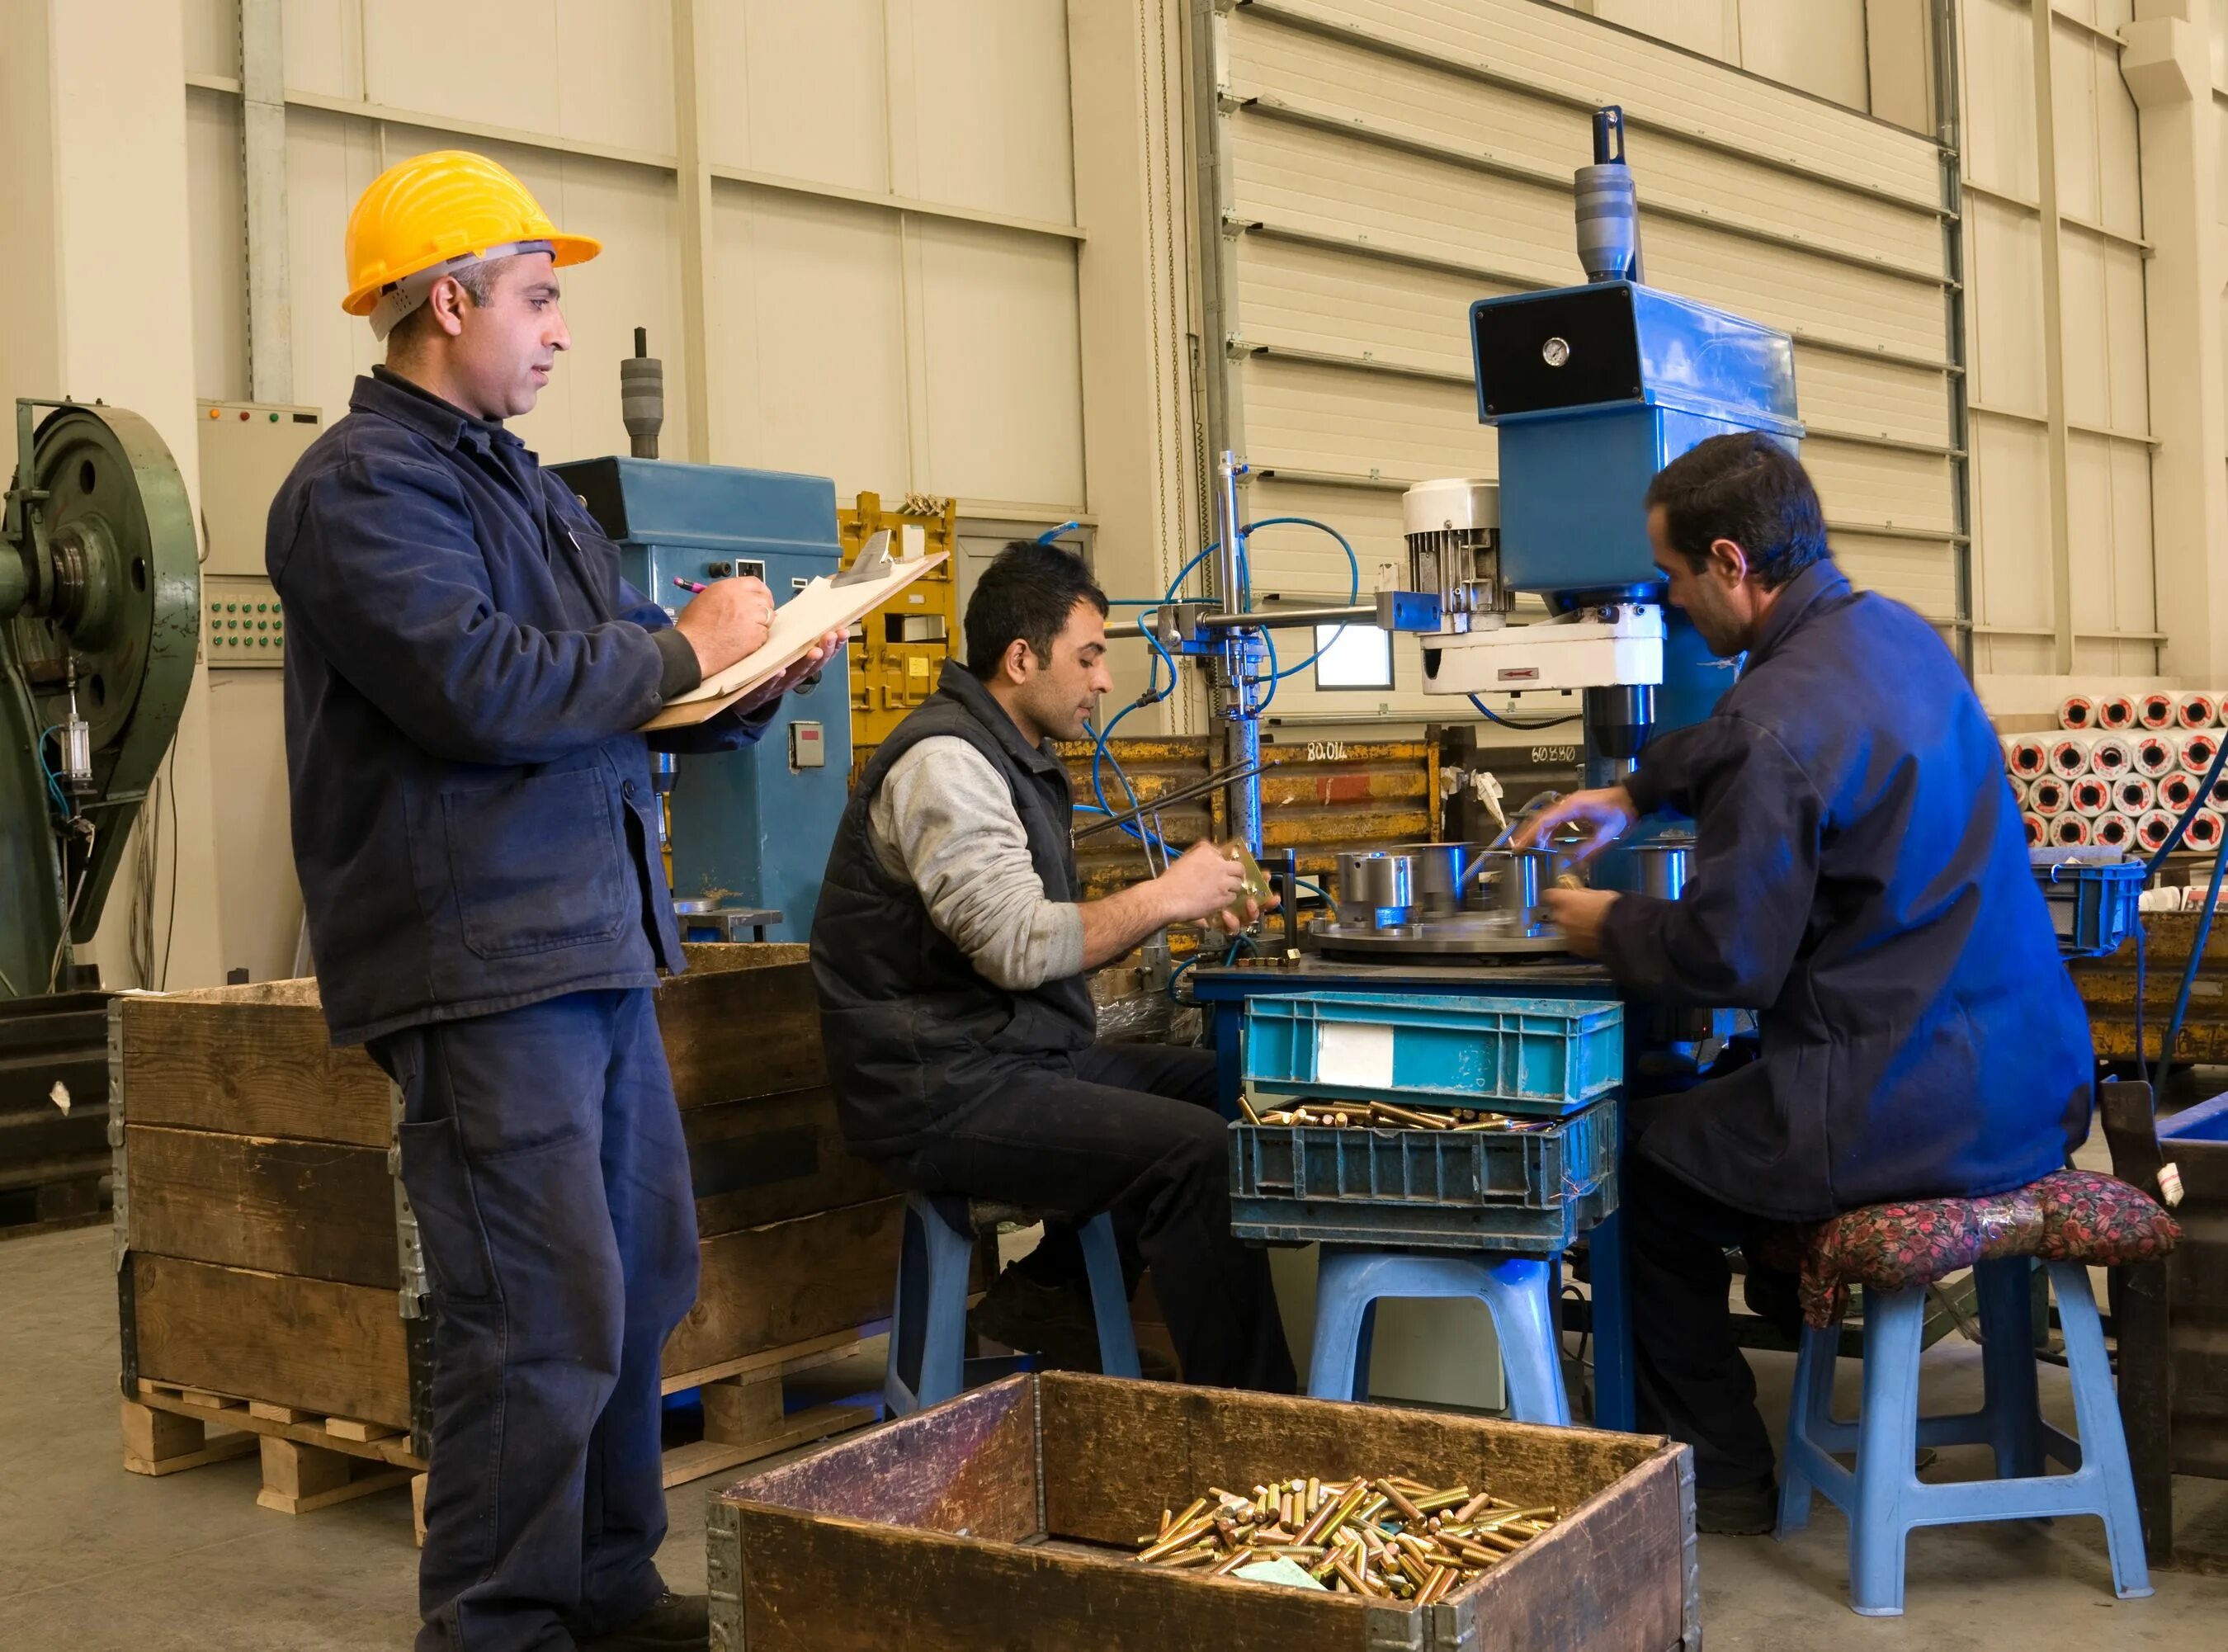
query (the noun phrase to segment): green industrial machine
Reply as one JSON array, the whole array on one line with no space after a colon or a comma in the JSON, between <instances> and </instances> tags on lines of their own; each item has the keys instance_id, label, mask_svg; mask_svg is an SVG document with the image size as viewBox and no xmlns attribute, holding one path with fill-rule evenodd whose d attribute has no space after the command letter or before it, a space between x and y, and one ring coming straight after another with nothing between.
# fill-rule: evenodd
<instances>
[{"instance_id":1,"label":"green industrial machine","mask_svg":"<svg viewBox=\"0 0 2228 1652\"><path fill-rule=\"evenodd\" d=\"M16 403L17 461L0 533L0 998L24 997L79 984L74 952L93 938L134 822L176 730L191 682L201 620L197 541L185 483L169 449L146 419L105 405L23 400Z\"/></svg>"}]
</instances>

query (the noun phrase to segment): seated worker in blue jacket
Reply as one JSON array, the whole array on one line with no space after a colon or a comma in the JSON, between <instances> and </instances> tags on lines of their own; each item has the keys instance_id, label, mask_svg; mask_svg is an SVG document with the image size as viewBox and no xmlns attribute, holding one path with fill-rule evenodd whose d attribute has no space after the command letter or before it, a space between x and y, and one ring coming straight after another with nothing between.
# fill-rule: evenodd
<instances>
[{"instance_id":1,"label":"seated worker in blue jacket","mask_svg":"<svg viewBox=\"0 0 2228 1652\"><path fill-rule=\"evenodd\" d=\"M1817 493L1797 460L1768 438L1727 434L1704 442L1658 473L1647 496L1649 535L1668 593L1719 657L1747 656L1738 680L1705 720L1652 740L1623 786L1578 793L1542 812L1524 836L1535 842L1568 821L1589 829L1588 854L1660 810L1691 816L1696 836L1691 876L1677 901L1594 890L1554 890L1545 898L1574 952L1602 961L1633 1001L1759 1011L1761 1055L1678 1094L1635 1101L1621 1181L1631 1258L1640 1425L1693 1444L1704 1529L1760 1534L1773 1524L1773 1454L1729 1317L1727 1246L1745 1245L1769 1225L1815 1221L1858 1207L1905 1198L1979 1196L2017 1188L2058 1169L2087 1134L2095 1069L2086 1017L2057 948L1993 727L1950 652L1929 622L1889 598L1854 591L1830 559Z\"/></svg>"},{"instance_id":2,"label":"seated worker in blue jacket","mask_svg":"<svg viewBox=\"0 0 2228 1652\"><path fill-rule=\"evenodd\" d=\"M1192 920L1236 927L1226 910L1245 898L1239 868L1212 844L1196 844L1160 875L1101 900L1085 900L1072 842L1072 795L1053 740L1078 739L1111 681L1104 659L1106 600L1079 560L1053 546L1012 544L980 576L964 618L967 663L948 664L938 691L875 749L837 829L813 927L810 948L831 1080L849 1144L914 1188L1028 1206L1079 1220L1109 1211L1129 1271L1149 1265L1188 1381L1290 1393L1296 1382L1264 1256L1232 1236L1226 1123L1216 1111L1213 1053L1149 1045L1099 1045L1088 971L1117 961L1159 929ZM1091 1368L1096 1338L1075 1284L1081 1265L1072 1227L1056 1223L1040 1250L1000 1276L976 1322L996 1341Z\"/></svg>"},{"instance_id":3,"label":"seated worker in blue jacket","mask_svg":"<svg viewBox=\"0 0 2228 1652\"><path fill-rule=\"evenodd\" d=\"M355 383L349 412L304 454L271 507L266 560L286 620L285 698L293 846L324 1013L336 1044L362 1044L403 1092L399 1171L419 1228L433 1313L430 1473L420 1569L421 1652L614 1652L707 1645L706 1603L669 1594L653 1562L667 1524L661 1477L660 1350L696 1294L697 1246L689 1168L651 999L659 972L683 967L660 856L643 724L665 703L763 644L773 602L757 579L718 581L673 619L621 579L617 553L575 497L503 424L532 410L568 340L556 270L595 256L598 242L558 232L515 177L483 157L446 150L402 162L369 185L347 225L348 313L368 317L387 362ZM761 693L699 727L656 737L661 749L724 750L754 741L777 700L841 645L836 634Z\"/></svg>"}]
</instances>

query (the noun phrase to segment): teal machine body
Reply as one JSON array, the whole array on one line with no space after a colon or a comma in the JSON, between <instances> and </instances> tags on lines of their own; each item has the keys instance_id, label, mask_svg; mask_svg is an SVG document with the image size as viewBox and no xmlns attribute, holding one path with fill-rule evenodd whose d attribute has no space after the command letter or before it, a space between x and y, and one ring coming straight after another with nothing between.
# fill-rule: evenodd
<instances>
[{"instance_id":1,"label":"teal machine body","mask_svg":"<svg viewBox=\"0 0 2228 1652\"><path fill-rule=\"evenodd\" d=\"M851 753L848 685L840 663L816 688L788 696L755 746L738 752L663 759L660 788L669 778L674 893L682 900L723 893L731 905L779 911L780 921L763 926L766 939L807 939L830 844L847 800ZM625 578L671 611L690 594L677 585L750 573L764 579L780 603L817 577L839 572L841 551L834 484L828 477L631 458L604 458L554 467L621 551Z\"/></svg>"}]
</instances>

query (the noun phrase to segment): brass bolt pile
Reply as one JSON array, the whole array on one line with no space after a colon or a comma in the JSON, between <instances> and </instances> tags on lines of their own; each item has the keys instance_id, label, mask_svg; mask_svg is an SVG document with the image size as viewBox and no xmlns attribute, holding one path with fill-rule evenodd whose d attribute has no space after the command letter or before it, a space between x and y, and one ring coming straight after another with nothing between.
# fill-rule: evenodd
<instances>
[{"instance_id":1,"label":"brass bolt pile","mask_svg":"<svg viewBox=\"0 0 2228 1652\"><path fill-rule=\"evenodd\" d=\"M1239 1105L1246 1122L1252 1124L1349 1128L1422 1129L1449 1131L1525 1133L1546 1128L1554 1121L1513 1117L1502 1113L1463 1107L1436 1111L1404 1107L1377 1100L1311 1100L1280 1109L1258 1110L1251 1098L1241 1095Z\"/></svg>"},{"instance_id":2,"label":"brass bolt pile","mask_svg":"<svg viewBox=\"0 0 2228 1652\"><path fill-rule=\"evenodd\" d=\"M1214 1487L1180 1514L1164 1510L1158 1534L1140 1540L1142 1562L1226 1576L1255 1562L1284 1558L1335 1592L1427 1605L1454 1591L1544 1532L1558 1515L1553 1505L1523 1508L1463 1485L1437 1489L1403 1477L1326 1481L1297 1477L1255 1488L1251 1498Z\"/></svg>"}]
</instances>

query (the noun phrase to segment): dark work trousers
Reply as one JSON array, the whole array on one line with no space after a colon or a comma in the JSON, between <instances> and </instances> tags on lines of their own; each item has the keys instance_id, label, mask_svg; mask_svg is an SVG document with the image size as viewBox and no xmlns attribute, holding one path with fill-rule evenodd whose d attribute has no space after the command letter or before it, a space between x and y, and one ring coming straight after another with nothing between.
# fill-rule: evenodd
<instances>
[{"instance_id":1,"label":"dark work trousers","mask_svg":"<svg viewBox=\"0 0 2228 1652\"><path fill-rule=\"evenodd\" d=\"M1241 1244L1232 1234L1226 1123L1216 1111L1213 1053L1150 1045L1107 1045L1056 1059L1003 1080L938 1123L915 1155L894 1168L914 1188L1062 1212L1078 1221L1109 1211L1133 1281L1138 1263L1149 1267L1186 1380L1194 1383L1290 1393L1297 1383L1277 1307L1265 1253ZM1053 1228L1046 1241L1052 1271L1080 1274L1072 1230Z\"/></svg>"},{"instance_id":2,"label":"dark work trousers","mask_svg":"<svg viewBox=\"0 0 2228 1652\"><path fill-rule=\"evenodd\" d=\"M668 1527L661 1479L660 1353L668 1334L693 1303L697 1280L696 1230L686 1149L649 989L575 993L483 1017L416 1027L374 1041L369 1052L404 1091L400 1174L419 1226L434 1307L432 1446L420 1572L420 1652L556 1652L642 1614L663 1589L653 1559Z\"/></svg>"},{"instance_id":3,"label":"dark work trousers","mask_svg":"<svg viewBox=\"0 0 2228 1652\"><path fill-rule=\"evenodd\" d=\"M1757 1407L1754 1375L1735 1339L1729 1303L1732 1271L1725 1252L1736 1245L1748 1250L1750 1269L1757 1270L1753 1243L1772 1223L1712 1199L1647 1157L1644 1149L1628 1152L1620 1169L1620 1200L1629 1249L1638 1427L1642 1432L1664 1433L1694 1448L1697 1486L1728 1489L1758 1483L1774 1473L1774 1451Z\"/></svg>"}]
</instances>

